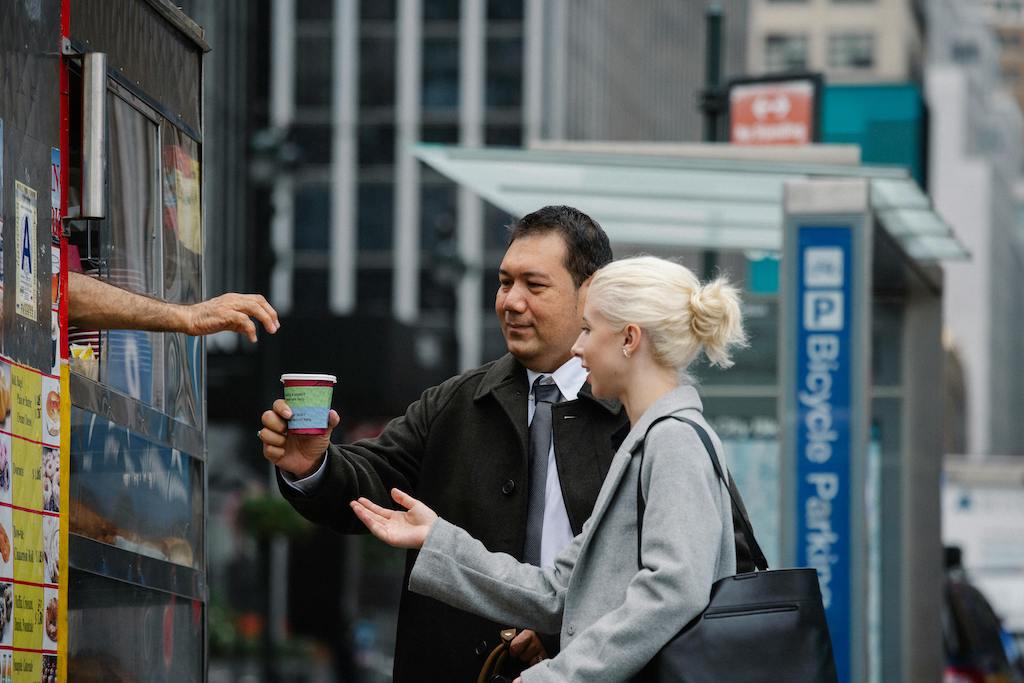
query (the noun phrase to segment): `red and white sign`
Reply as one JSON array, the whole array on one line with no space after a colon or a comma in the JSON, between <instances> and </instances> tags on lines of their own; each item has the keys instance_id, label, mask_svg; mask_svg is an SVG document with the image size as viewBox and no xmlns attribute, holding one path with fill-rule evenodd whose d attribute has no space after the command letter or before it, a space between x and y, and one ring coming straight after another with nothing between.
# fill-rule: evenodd
<instances>
[{"instance_id":1,"label":"red and white sign","mask_svg":"<svg viewBox=\"0 0 1024 683\"><path fill-rule=\"evenodd\" d=\"M732 87L729 94L730 108L730 142L737 144L758 145L795 145L808 144L813 141L815 116L814 105L814 83L807 80L736 84Z\"/></svg>"}]
</instances>

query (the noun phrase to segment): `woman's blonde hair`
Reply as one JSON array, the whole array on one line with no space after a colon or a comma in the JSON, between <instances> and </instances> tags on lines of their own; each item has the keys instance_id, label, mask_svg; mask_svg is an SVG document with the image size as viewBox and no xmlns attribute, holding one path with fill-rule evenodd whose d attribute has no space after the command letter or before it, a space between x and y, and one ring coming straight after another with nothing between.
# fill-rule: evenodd
<instances>
[{"instance_id":1,"label":"woman's blonde hair","mask_svg":"<svg viewBox=\"0 0 1024 683\"><path fill-rule=\"evenodd\" d=\"M637 325L649 336L655 361L684 372L702 350L712 364L725 368L731 367L730 349L747 344L742 324L739 293L726 279L720 278L703 285L689 269L676 262L649 256L641 256L614 261L598 270L591 283L588 295L601 315L614 327L621 329L631 322Z\"/></svg>"}]
</instances>

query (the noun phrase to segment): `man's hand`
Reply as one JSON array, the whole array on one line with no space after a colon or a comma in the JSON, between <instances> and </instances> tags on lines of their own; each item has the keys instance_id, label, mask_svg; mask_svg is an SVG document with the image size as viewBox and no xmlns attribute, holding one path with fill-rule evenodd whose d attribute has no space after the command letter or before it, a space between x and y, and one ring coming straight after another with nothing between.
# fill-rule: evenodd
<instances>
[{"instance_id":1,"label":"man's hand","mask_svg":"<svg viewBox=\"0 0 1024 683\"><path fill-rule=\"evenodd\" d=\"M547 653L538 635L533 630L525 629L518 633L509 646L509 651L512 656L525 663L532 666L547 658Z\"/></svg>"},{"instance_id":2,"label":"man's hand","mask_svg":"<svg viewBox=\"0 0 1024 683\"><path fill-rule=\"evenodd\" d=\"M257 433L263 444L264 457L280 469L302 479L316 471L330 443L330 433L340 422L340 417L336 411L330 410L328 416L328 430L323 435L295 434L288 434L288 421L292 416L292 411L284 399L277 399L273 405L273 409L263 413L262 420L263 428Z\"/></svg>"},{"instance_id":3,"label":"man's hand","mask_svg":"<svg viewBox=\"0 0 1024 683\"><path fill-rule=\"evenodd\" d=\"M262 295L250 294L229 293L187 307L187 335L199 336L222 331L233 331L245 335L252 343L257 341L256 327L251 318L258 320L269 333L275 333L280 326L277 313Z\"/></svg>"},{"instance_id":4,"label":"man's hand","mask_svg":"<svg viewBox=\"0 0 1024 683\"><path fill-rule=\"evenodd\" d=\"M430 530L438 518L437 514L429 507L394 487L390 492L394 501L406 509L405 512L386 509L365 498L360 498L349 503L354 512L374 536L394 547L417 550L421 548Z\"/></svg>"}]
</instances>

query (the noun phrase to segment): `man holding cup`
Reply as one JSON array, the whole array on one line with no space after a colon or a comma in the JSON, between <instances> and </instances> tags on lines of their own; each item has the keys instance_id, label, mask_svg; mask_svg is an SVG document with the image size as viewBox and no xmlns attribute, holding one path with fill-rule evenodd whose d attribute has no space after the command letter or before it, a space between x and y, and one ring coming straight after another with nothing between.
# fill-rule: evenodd
<instances>
[{"instance_id":1,"label":"man holding cup","mask_svg":"<svg viewBox=\"0 0 1024 683\"><path fill-rule=\"evenodd\" d=\"M283 399L263 414L260 434L266 458L277 466L280 490L302 516L346 534L365 530L346 504L360 495L391 508L390 490L395 486L411 493L494 550L546 567L580 530L590 513L615 450L615 436L625 435L626 417L618 404L593 398L583 369L570 350L581 328L582 296L589 276L612 258L607 236L596 222L572 207L546 206L511 225L508 249L501 263L495 309L510 354L430 388L376 438L345 445L330 445L329 434L341 419L331 410L324 434L300 434L287 430L294 411ZM395 683L475 680L485 657L498 642L500 628L523 625L496 624L408 591L406 580L399 614L394 671ZM545 657L557 641L525 630L512 643L511 653L528 666ZM406 575L416 559L411 552L406 564Z\"/></svg>"}]
</instances>

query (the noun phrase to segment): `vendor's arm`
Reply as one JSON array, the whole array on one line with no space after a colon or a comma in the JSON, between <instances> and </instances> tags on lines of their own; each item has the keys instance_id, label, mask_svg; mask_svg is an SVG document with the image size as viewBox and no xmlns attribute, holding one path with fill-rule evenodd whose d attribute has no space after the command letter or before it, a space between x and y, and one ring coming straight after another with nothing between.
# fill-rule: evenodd
<instances>
[{"instance_id":1,"label":"vendor's arm","mask_svg":"<svg viewBox=\"0 0 1024 683\"><path fill-rule=\"evenodd\" d=\"M187 305L169 303L125 290L98 279L77 272L68 272L68 314L70 323L80 327L96 329L132 329L161 332L179 332L195 336L205 335L222 331L233 331L244 335L252 342L257 342L256 327L252 319L258 320L268 332L275 333L280 325L276 311L262 295L229 293L199 303Z\"/></svg>"}]
</instances>

